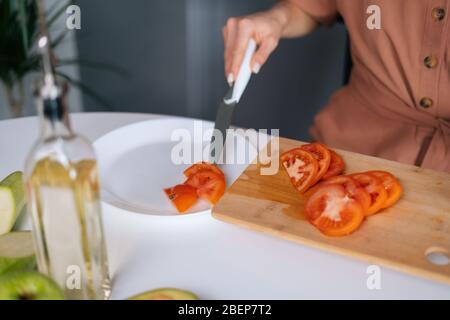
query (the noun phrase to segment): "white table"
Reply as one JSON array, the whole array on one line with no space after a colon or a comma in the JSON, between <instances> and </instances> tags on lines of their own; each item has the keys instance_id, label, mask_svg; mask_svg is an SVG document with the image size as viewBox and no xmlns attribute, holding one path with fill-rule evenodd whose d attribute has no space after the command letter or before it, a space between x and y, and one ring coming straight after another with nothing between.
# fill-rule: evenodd
<instances>
[{"instance_id":1,"label":"white table","mask_svg":"<svg viewBox=\"0 0 450 320\"><path fill-rule=\"evenodd\" d=\"M366 284L368 263L321 251L217 221L207 214L186 216L181 219L133 214L126 214L110 207L105 207L104 212L110 267L113 278L113 299L122 299L139 292L159 287L176 287L188 289L205 299L385 299L450 299L450 286L381 268L381 290L369 290ZM37 118L24 118L12 120L0 121L0 178L15 170L23 170L25 158L38 133ZM120 113L84 113L72 115L72 122L75 130L94 140L111 130L133 122L163 117L159 115ZM28 227L26 220L22 227Z\"/></svg>"}]
</instances>

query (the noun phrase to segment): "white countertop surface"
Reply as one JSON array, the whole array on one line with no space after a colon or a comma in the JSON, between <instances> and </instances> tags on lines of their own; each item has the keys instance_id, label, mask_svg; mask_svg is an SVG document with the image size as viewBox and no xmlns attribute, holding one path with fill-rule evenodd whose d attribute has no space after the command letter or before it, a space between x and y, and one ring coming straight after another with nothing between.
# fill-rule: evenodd
<instances>
[{"instance_id":1,"label":"white countertop surface","mask_svg":"<svg viewBox=\"0 0 450 320\"><path fill-rule=\"evenodd\" d=\"M370 290L367 286L369 263L333 254L244 229L215 220L209 214L191 215L176 218L128 214L105 205L104 212L110 268L113 279L113 299L122 299L137 293L159 287L177 287L193 291L204 299L450 299L450 286L401 273L381 267L381 290ZM36 117L0 121L0 178L15 170L23 170L25 158L38 134L38 122ZM81 133L93 141L111 130L135 122L163 117L161 115L120 113L83 113L71 115L74 131Z\"/></svg>"}]
</instances>

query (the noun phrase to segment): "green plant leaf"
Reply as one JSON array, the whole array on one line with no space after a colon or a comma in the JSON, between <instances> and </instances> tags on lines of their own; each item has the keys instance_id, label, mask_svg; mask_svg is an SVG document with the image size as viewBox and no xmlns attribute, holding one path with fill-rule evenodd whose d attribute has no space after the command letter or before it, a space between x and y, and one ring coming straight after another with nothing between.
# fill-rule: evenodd
<instances>
[{"instance_id":1,"label":"green plant leaf","mask_svg":"<svg viewBox=\"0 0 450 320\"><path fill-rule=\"evenodd\" d=\"M45 15L47 17L53 16L56 10L58 10L59 6L61 2L62 1L53 1L53 4L46 10Z\"/></svg>"},{"instance_id":2,"label":"green plant leaf","mask_svg":"<svg viewBox=\"0 0 450 320\"><path fill-rule=\"evenodd\" d=\"M31 42L32 34L34 34L36 29L36 0L0 0L0 79L8 86L12 87L16 81L20 81L25 73L22 67L28 58L28 53Z\"/></svg>"},{"instance_id":3,"label":"green plant leaf","mask_svg":"<svg viewBox=\"0 0 450 320\"><path fill-rule=\"evenodd\" d=\"M21 33L22 37L24 54L26 55L28 51L29 47L29 40L27 24L26 10L25 5L26 5L25 1L19 0L18 3L18 18L20 26L22 32Z\"/></svg>"},{"instance_id":4,"label":"green plant leaf","mask_svg":"<svg viewBox=\"0 0 450 320\"><path fill-rule=\"evenodd\" d=\"M89 68L99 69L113 73L118 75L122 77L130 78L131 74L125 69L115 65L107 63L100 62L84 59L59 59L58 67L59 66L78 65L83 66Z\"/></svg>"},{"instance_id":5,"label":"green plant leaf","mask_svg":"<svg viewBox=\"0 0 450 320\"><path fill-rule=\"evenodd\" d=\"M39 31L38 0L0 0L0 80L5 87L12 88L23 80L26 75L33 72L40 72L41 68L41 56L33 49L39 35ZM100 69L118 74L118 75L128 77L129 73L122 68L106 63L80 59L60 59L58 66L74 65L77 64L86 67ZM65 74L62 70L58 70L57 74L66 79L69 84L80 89L85 94L101 104L108 106L112 106L112 104L83 83ZM58 0L46 13L47 28L49 29L65 11L68 6L74 2L71 0ZM53 49L62 43L68 33L65 27L53 40L51 44Z\"/></svg>"},{"instance_id":6,"label":"green plant leaf","mask_svg":"<svg viewBox=\"0 0 450 320\"><path fill-rule=\"evenodd\" d=\"M66 80L68 82L72 85L78 88L87 95L89 96L97 102L104 106L108 106L111 107L113 106L108 100L104 98L96 92L81 82L65 74L58 71L55 72L55 73Z\"/></svg>"},{"instance_id":7,"label":"green plant leaf","mask_svg":"<svg viewBox=\"0 0 450 320\"><path fill-rule=\"evenodd\" d=\"M60 16L67 8L67 7L73 3L74 2L70 0L68 1L67 1L52 15L47 19L47 28L50 28Z\"/></svg>"},{"instance_id":8,"label":"green plant leaf","mask_svg":"<svg viewBox=\"0 0 450 320\"><path fill-rule=\"evenodd\" d=\"M61 33L52 40L51 45L52 48L56 48L59 44L61 44L63 40L64 40L68 33L68 29L64 29Z\"/></svg>"}]
</instances>

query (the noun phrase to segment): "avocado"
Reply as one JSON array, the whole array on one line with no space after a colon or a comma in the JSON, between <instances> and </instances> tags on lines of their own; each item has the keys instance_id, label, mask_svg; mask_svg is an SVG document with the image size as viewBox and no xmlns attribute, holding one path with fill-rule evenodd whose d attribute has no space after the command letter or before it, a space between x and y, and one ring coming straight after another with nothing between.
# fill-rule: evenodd
<instances>
[{"instance_id":1,"label":"avocado","mask_svg":"<svg viewBox=\"0 0 450 320\"><path fill-rule=\"evenodd\" d=\"M2 275L12 271L30 271L36 269L36 263L32 236L30 231L24 231L22 232L13 232L0 236L0 275Z\"/></svg>"},{"instance_id":2,"label":"avocado","mask_svg":"<svg viewBox=\"0 0 450 320\"><path fill-rule=\"evenodd\" d=\"M128 300L200 300L197 296L191 292L184 290L173 288L161 288L149 291L134 296L129 298Z\"/></svg>"},{"instance_id":3,"label":"avocado","mask_svg":"<svg viewBox=\"0 0 450 320\"><path fill-rule=\"evenodd\" d=\"M64 297L63 293L53 280L37 272L24 272L12 272L0 277L0 300L63 300Z\"/></svg>"},{"instance_id":4,"label":"avocado","mask_svg":"<svg viewBox=\"0 0 450 320\"><path fill-rule=\"evenodd\" d=\"M1 181L0 182L0 235L8 233L12 230L17 219L25 207L25 195L23 181L23 175L21 171L16 171L11 174Z\"/></svg>"}]
</instances>

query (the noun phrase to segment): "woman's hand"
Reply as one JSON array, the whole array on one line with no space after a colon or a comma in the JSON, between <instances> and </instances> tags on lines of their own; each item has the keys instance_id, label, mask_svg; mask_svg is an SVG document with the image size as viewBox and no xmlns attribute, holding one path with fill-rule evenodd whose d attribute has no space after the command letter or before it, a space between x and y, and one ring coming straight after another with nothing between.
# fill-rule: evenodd
<instances>
[{"instance_id":1,"label":"woman's hand","mask_svg":"<svg viewBox=\"0 0 450 320\"><path fill-rule=\"evenodd\" d=\"M312 31L317 25L315 21L301 10L294 4L289 1L282 1L269 10L246 16L229 18L223 29L223 33L225 49L224 55L225 63L225 73L229 86L234 82L238 74L241 65L250 39L254 39L258 47L254 55L250 64L253 73L257 74L277 46L281 37L294 37L303 35Z\"/></svg>"},{"instance_id":2,"label":"woman's hand","mask_svg":"<svg viewBox=\"0 0 450 320\"><path fill-rule=\"evenodd\" d=\"M254 74L258 73L261 67L266 61L271 53L275 50L281 37L283 25L279 20L274 17L270 10L244 17L229 18L223 30L223 34L225 47L224 59L225 57L225 73L227 76L227 82L231 85L236 78L243 60L250 38L254 39L258 47L252 59L250 66Z\"/></svg>"}]
</instances>

